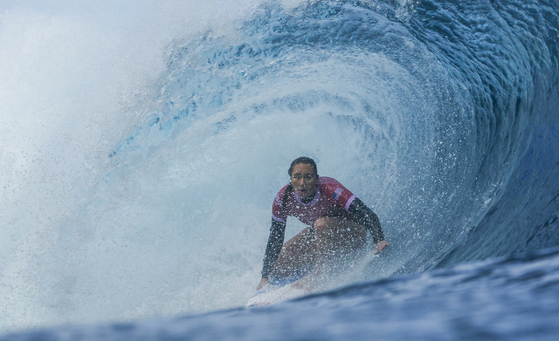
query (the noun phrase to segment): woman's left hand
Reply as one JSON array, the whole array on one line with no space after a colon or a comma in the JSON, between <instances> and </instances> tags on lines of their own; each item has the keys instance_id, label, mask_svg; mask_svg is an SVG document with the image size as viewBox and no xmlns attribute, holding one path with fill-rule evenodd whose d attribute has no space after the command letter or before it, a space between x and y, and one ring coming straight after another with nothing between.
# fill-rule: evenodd
<instances>
[{"instance_id":1,"label":"woman's left hand","mask_svg":"<svg viewBox=\"0 0 559 341\"><path fill-rule=\"evenodd\" d=\"M377 254L385 248L391 245L385 240L378 242L375 247L375 254Z\"/></svg>"}]
</instances>

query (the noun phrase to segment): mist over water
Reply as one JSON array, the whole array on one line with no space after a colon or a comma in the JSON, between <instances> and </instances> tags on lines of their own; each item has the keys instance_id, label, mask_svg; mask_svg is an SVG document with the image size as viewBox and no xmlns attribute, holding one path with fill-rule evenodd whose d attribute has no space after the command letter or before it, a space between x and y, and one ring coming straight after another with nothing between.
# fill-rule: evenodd
<instances>
[{"instance_id":1,"label":"mist over water","mask_svg":"<svg viewBox=\"0 0 559 341\"><path fill-rule=\"evenodd\" d=\"M47 1L21 6L8 2L0 13L0 208L0 296L0 331L59 324L126 320L154 316L173 316L243 306L258 283L270 221L270 208L277 191L288 182L287 169L292 159L306 154L317 161L320 175L335 177L377 212L391 246L381 258L368 254L349 276L331 284L335 286L434 268L441 260L468 259L457 245L481 232L477 228L494 213L505 192L514 189L517 169L524 169L532 138L534 110L544 106L533 93L546 86L510 72L513 67L525 75L548 64L545 53L529 68L530 54L521 49L519 39L507 35L509 44L483 45L490 57L460 59L447 51L459 51L464 40L440 40L441 27L417 26L427 16L411 2L296 2L220 2L144 1L131 3ZM486 71L487 60L505 51L509 57L506 67ZM304 227L289 220L288 238ZM515 96L494 97L510 88L519 89ZM489 256L506 252L484 248L477 253ZM485 83L473 69L490 79ZM554 121L543 113L541 121Z\"/></svg>"},{"instance_id":2,"label":"mist over water","mask_svg":"<svg viewBox=\"0 0 559 341\"><path fill-rule=\"evenodd\" d=\"M1 222L0 243L2 286L1 329L19 328L37 325L125 318L145 314L160 314L157 309L147 313L140 308L143 302L164 289L165 282L152 287L147 282L160 281L170 270L160 266L165 257L156 253L150 261L144 245L136 246L127 239L145 233L150 221L135 225L137 214L132 209L139 193L126 190L103 198L103 187L117 163L108 156L139 127L145 125L146 112L152 109L159 88L154 82L165 68L165 48L171 41L202 33L210 27L217 33L240 16L247 15L256 3L238 2L226 6L220 2L206 2L203 7L194 2L166 2L116 3L105 1L83 2L43 1L24 5L7 2L1 6L0 29L0 143ZM108 219L121 206L130 213ZM146 245L154 236L145 235L141 238ZM171 252L173 248L167 239L163 247ZM152 229L165 226L164 222L158 222ZM177 266L168 265L176 272L181 272Z\"/></svg>"}]
</instances>

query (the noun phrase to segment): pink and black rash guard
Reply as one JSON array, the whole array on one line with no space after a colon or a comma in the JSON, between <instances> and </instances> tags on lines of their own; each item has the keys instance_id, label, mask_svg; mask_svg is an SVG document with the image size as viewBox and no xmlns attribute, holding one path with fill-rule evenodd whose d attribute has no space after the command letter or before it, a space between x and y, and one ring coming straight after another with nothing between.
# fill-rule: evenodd
<instances>
[{"instance_id":1,"label":"pink and black rash guard","mask_svg":"<svg viewBox=\"0 0 559 341\"><path fill-rule=\"evenodd\" d=\"M318 181L318 187L314 197L309 203L303 203L295 191L290 191L285 205L285 209L282 215L282 199L286 190L289 185L284 186L277 195L274 200L272 210L272 217L275 221L282 222L286 222L287 215L295 217L305 224L312 226L315 220L321 217L337 217L351 219L348 210L351 203L356 197L338 181L332 178L326 177L320 177Z\"/></svg>"},{"instance_id":2,"label":"pink and black rash guard","mask_svg":"<svg viewBox=\"0 0 559 341\"><path fill-rule=\"evenodd\" d=\"M351 220L366 227L371 233L375 243L384 240L383 232L377 215L350 191L335 179L327 177L319 177L317 190L313 198L307 202L302 201L290 184L283 187L275 197L272 208L272 223L265 256L262 277L267 278L272 274L274 266L283 245L287 216L295 217L312 228L315 220L321 217L334 217Z\"/></svg>"}]
</instances>

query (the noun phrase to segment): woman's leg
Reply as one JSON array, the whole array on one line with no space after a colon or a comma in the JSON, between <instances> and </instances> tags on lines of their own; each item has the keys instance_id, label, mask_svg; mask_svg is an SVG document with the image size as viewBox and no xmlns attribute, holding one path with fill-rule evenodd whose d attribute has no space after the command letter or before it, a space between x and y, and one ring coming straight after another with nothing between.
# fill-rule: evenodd
<instances>
[{"instance_id":1,"label":"woman's leg","mask_svg":"<svg viewBox=\"0 0 559 341\"><path fill-rule=\"evenodd\" d=\"M310 290L318 284L317 281L323 272L326 265L331 259L350 254L355 252L362 248L366 242L366 228L352 221L339 218L321 217L315 221L314 225L315 237L316 238L314 255L315 259L315 266L311 274L301 281L297 286L306 288Z\"/></svg>"},{"instance_id":2,"label":"woman's leg","mask_svg":"<svg viewBox=\"0 0 559 341\"><path fill-rule=\"evenodd\" d=\"M274 267L273 277L280 278L305 275L312 270L315 260L315 239L313 234L309 228L306 228L284 244Z\"/></svg>"},{"instance_id":3,"label":"woman's leg","mask_svg":"<svg viewBox=\"0 0 559 341\"><path fill-rule=\"evenodd\" d=\"M338 255L342 256L356 251L363 247L366 242L366 228L350 220L338 218L322 217L315 221L314 226L316 238L316 250L317 264L323 263L333 257Z\"/></svg>"}]
</instances>

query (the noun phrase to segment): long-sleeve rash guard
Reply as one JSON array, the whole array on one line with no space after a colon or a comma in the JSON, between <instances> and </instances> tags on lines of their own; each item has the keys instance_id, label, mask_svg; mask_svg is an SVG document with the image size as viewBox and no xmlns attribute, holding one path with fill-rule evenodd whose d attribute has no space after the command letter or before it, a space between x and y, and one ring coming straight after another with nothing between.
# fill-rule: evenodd
<instances>
[{"instance_id":1,"label":"long-sleeve rash guard","mask_svg":"<svg viewBox=\"0 0 559 341\"><path fill-rule=\"evenodd\" d=\"M313 226L315 220L321 217L337 217L351 220L366 227L371 233L376 244L385 238L377 215L359 199L340 183L334 179L326 177L320 177L316 193L310 202L304 203L294 190L289 192L284 206L283 200L288 185L282 188L274 200L272 211L272 223L264 260L262 278L268 278L272 272L276 261L280 253L284 240L287 216L293 216L309 226Z\"/></svg>"}]
</instances>

